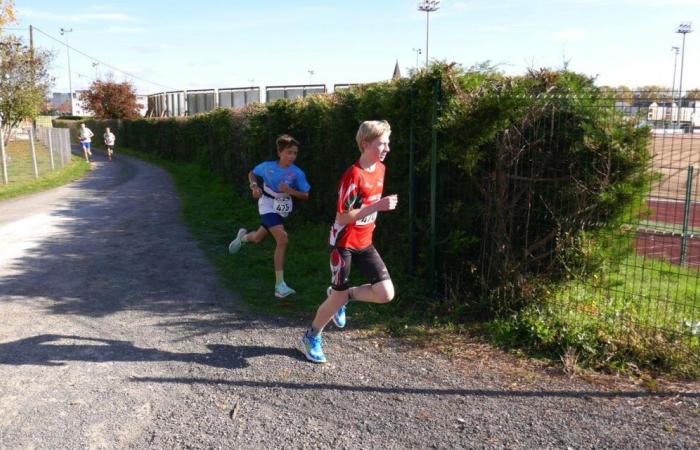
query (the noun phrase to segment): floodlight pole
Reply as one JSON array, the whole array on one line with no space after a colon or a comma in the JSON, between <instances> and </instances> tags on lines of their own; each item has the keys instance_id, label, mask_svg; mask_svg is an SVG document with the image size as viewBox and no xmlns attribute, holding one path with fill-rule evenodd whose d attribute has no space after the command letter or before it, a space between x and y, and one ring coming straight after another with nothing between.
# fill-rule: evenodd
<instances>
[{"instance_id":1,"label":"floodlight pole","mask_svg":"<svg viewBox=\"0 0 700 450\"><path fill-rule=\"evenodd\" d=\"M677 61L679 53L680 48L675 46L672 46L671 50L675 53L674 56L674 61L673 78L671 94L671 97L672 103L675 98L675 87L676 73Z\"/></svg>"},{"instance_id":2,"label":"floodlight pole","mask_svg":"<svg viewBox=\"0 0 700 450\"><path fill-rule=\"evenodd\" d=\"M419 63L419 57L422 53L422 50L419 48L414 48L412 49L416 54L416 69L418 69Z\"/></svg>"},{"instance_id":3,"label":"floodlight pole","mask_svg":"<svg viewBox=\"0 0 700 450\"><path fill-rule=\"evenodd\" d=\"M429 16L430 12L433 12L438 10L440 6L440 0L422 0L418 2L418 10L426 12L426 44L425 48L426 58L426 69L428 68L429 62Z\"/></svg>"},{"instance_id":4,"label":"floodlight pole","mask_svg":"<svg viewBox=\"0 0 700 450\"><path fill-rule=\"evenodd\" d=\"M72 32L72 28L68 29L60 28L60 34L65 36L65 42L67 54L68 67L69 79L68 78L69 84L69 96L70 108L71 116L74 115L73 100L72 79L71 74L70 58L68 40L67 33Z\"/></svg>"},{"instance_id":5,"label":"floodlight pole","mask_svg":"<svg viewBox=\"0 0 700 450\"><path fill-rule=\"evenodd\" d=\"M676 32L683 35L682 43L680 72L679 81L679 98L678 125L680 127L681 114L682 108L682 83L683 79L684 59L685 44L686 34L692 32L692 22L682 22L679 26Z\"/></svg>"}]
</instances>

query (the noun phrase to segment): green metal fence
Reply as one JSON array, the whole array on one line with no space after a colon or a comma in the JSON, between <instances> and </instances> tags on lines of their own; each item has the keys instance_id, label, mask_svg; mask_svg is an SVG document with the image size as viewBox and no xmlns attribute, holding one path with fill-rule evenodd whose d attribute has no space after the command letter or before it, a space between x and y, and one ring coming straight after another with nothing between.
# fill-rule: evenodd
<instances>
[{"instance_id":1,"label":"green metal fence","mask_svg":"<svg viewBox=\"0 0 700 450\"><path fill-rule=\"evenodd\" d=\"M664 351L678 351L700 365L700 218L697 167L700 162L700 128L695 129L695 104L685 101L679 109L664 93L636 92L623 98L598 92L574 98L562 93L511 103L520 121L498 135L492 150L497 154L489 172L480 173L481 181L464 175L464 171L439 156L444 145L438 124L440 88L436 86L430 142L415 142L413 124L410 131L410 143L421 151L431 151L430 175L418 174L411 161L409 213L410 269L422 264L436 298L459 296L464 303L486 301L496 312L511 311L535 302L563 323L582 330L610 329L616 340L643 341ZM634 158L624 160L620 156L630 148L626 137L616 135L621 129L647 136L646 172L634 182L620 184L621 193L605 187L606 179L612 186L624 164L634 164ZM588 160L571 146L585 148L589 140L602 141L609 154L607 167L604 158ZM616 203L595 196L625 198L624 208L614 214L600 210ZM492 203L469 212L469 205L459 204L480 195ZM427 206L416 192L415 183L424 184L429 181L430 200ZM463 235L466 221L471 222L481 242L467 242L475 237ZM426 217L428 239L416 239L421 216ZM570 122L574 116L595 122L597 127L573 126ZM577 177L582 173L598 175L595 184ZM455 253L454 248L478 250L479 255ZM578 170L585 164L599 164L586 171ZM588 204L599 211L584 211ZM571 133L582 133L572 140Z\"/></svg>"}]
</instances>

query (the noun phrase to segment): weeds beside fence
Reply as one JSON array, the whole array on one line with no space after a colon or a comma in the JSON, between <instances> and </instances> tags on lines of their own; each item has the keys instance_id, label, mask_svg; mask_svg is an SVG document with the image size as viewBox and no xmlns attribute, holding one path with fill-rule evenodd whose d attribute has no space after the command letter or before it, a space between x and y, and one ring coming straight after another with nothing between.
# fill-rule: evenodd
<instances>
[{"instance_id":1,"label":"weeds beside fence","mask_svg":"<svg viewBox=\"0 0 700 450\"><path fill-rule=\"evenodd\" d=\"M463 72L451 66L434 66L432 70L398 82L360 86L330 95L215 112L183 119L88 122L97 136L105 126L113 127L120 143L168 159L199 162L232 181L235 190L245 193L245 174L259 161L275 158L273 145L276 135L289 132L303 142L298 161L312 183L312 196L291 221L332 221L338 175L359 155L353 137L361 120L386 118L392 125L392 146L384 192L400 194L401 212L383 215L375 239L392 266L413 273L425 288L411 293L411 303L424 298L421 308L431 316L465 320L476 317L496 317L491 332L503 344L528 345L561 353L571 348L589 365L635 364L677 369L687 374L700 368L700 304L697 263L700 252L694 233L695 192L695 145L691 134L652 134L655 127L665 132L683 128L657 119L648 107L633 106L594 86L591 79L568 72L539 71L523 77L506 77L490 71ZM325 236L319 236L318 245L325 246ZM672 195L664 190L674 184Z\"/></svg>"}]
</instances>

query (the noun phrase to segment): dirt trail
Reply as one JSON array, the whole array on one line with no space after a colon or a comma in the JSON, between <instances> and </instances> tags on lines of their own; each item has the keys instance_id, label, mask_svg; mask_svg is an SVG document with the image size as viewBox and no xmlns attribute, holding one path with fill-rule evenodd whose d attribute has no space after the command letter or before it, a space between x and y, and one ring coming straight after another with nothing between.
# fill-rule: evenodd
<instances>
[{"instance_id":1,"label":"dirt trail","mask_svg":"<svg viewBox=\"0 0 700 450\"><path fill-rule=\"evenodd\" d=\"M367 339L352 329L325 333L330 364L320 366L307 363L295 347L305 324L249 313L235 294L225 289L180 220L180 204L168 175L157 167L119 155L114 164L98 159L93 171L84 179L69 186L0 205L0 448L355 448L592 447L693 447L700 438L700 393L663 392L655 396L631 387L621 390L524 369L518 372L475 358L456 366L440 356L402 348L396 341Z\"/></svg>"}]
</instances>

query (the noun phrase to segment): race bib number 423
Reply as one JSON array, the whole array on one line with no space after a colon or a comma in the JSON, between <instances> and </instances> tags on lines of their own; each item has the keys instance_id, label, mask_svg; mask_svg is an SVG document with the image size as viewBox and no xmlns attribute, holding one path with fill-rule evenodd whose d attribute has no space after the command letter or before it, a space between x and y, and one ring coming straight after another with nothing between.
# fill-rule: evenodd
<instances>
[{"instance_id":1,"label":"race bib number 423","mask_svg":"<svg viewBox=\"0 0 700 450\"><path fill-rule=\"evenodd\" d=\"M288 197L284 197L274 198L273 204L273 208L276 213L283 217L285 217L291 213L293 206L292 198L287 196Z\"/></svg>"}]
</instances>

